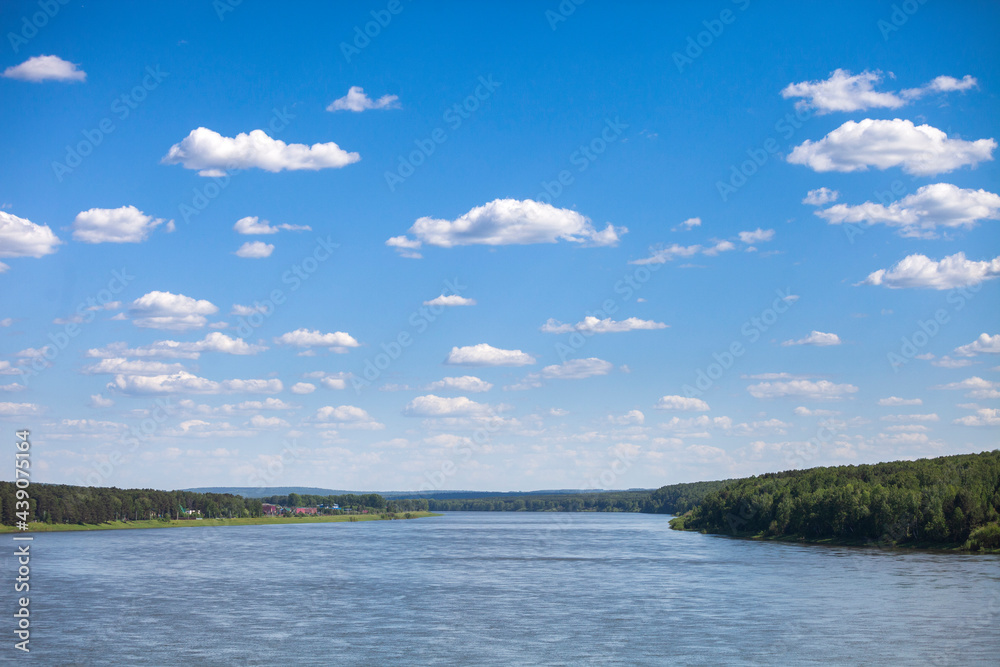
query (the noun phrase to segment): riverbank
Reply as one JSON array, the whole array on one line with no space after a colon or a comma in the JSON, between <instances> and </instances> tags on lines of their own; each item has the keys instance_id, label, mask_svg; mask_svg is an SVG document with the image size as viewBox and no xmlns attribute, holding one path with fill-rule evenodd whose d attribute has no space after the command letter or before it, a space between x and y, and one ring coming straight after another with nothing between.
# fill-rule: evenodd
<instances>
[{"instance_id":1,"label":"riverbank","mask_svg":"<svg viewBox=\"0 0 1000 667\"><path fill-rule=\"evenodd\" d=\"M186 527L261 525L318 523L411 519L440 516L440 514L429 512L401 512L392 514L362 514L318 516L283 517L261 517L226 519L164 520L116 521L99 524L50 524L34 522L30 523L28 531L21 531L12 526L0 525L0 533L23 533L134 529Z\"/></svg>"}]
</instances>

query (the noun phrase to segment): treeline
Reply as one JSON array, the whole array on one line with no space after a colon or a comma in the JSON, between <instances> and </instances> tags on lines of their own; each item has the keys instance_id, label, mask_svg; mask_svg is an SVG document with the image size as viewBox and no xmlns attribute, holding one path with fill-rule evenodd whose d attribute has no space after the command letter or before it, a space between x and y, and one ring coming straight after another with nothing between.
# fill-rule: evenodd
<instances>
[{"instance_id":1,"label":"treeline","mask_svg":"<svg viewBox=\"0 0 1000 667\"><path fill-rule=\"evenodd\" d=\"M461 499L429 499L430 511L549 511L570 512L589 511L608 512L681 513L693 507L703 496L727 483L722 481L669 485L653 491L586 492L573 494L526 494L518 496L467 498Z\"/></svg>"},{"instance_id":2,"label":"treeline","mask_svg":"<svg viewBox=\"0 0 1000 667\"><path fill-rule=\"evenodd\" d=\"M46 484L32 484L27 490L28 499L23 501L24 491L19 498L18 490L13 482L0 481L0 522L6 525L15 525L23 518L17 514L26 511L30 522L94 524L124 520L129 521L162 518L183 518L187 513L209 518L261 517L261 501L229 494L199 493L184 491L164 491L149 489L125 489ZM16 504L26 502L28 506Z\"/></svg>"},{"instance_id":3,"label":"treeline","mask_svg":"<svg viewBox=\"0 0 1000 667\"><path fill-rule=\"evenodd\" d=\"M670 522L674 528L733 535L884 544L958 546L973 549L1000 549L1000 450L984 453L866 465L830 467L775 473L731 481L724 486L705 495L689 513Z\"/></svg>"},{"instance_id":4,"label":"treeline","mask_svg":"<svg viewBox=\"0 0 1000 667\"><path fill-rule=\"evenodd\" d=\"M352 494L330 495L299 494L294 492L286 495L275 495L258 499L259 502L277 505L288 508L297 507L317 507L321 505L330 513L329 509L335 504L342 510L390 512L428 511L428 503L427 499L393 499L389 500L378 494Z\"/></svg>"}]
</instances>

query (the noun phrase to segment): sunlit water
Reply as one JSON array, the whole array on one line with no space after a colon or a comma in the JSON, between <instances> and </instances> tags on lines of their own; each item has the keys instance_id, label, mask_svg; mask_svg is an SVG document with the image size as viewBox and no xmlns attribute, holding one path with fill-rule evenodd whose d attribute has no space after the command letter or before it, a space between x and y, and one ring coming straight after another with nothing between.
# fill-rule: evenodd
<instances>
[{"instance_id":1,"label":"sunlit water","mask_svg":"<svg viewBox=\"0 0 1000 667\"><path fill-rule=\"evenodd\" d=\"M999 664L1000 656L1000 557L920 553L762 543L671 531L665 516L628 514L449 513L442 517L407 521L39 534L33 542L31 567L32 651L25 664L221 665L440 664ZM4 542L2 609L14 610L11 536L0 536ZM15 657L12 619L6 610L4 657Z\"/></svg>"}]
</instances>

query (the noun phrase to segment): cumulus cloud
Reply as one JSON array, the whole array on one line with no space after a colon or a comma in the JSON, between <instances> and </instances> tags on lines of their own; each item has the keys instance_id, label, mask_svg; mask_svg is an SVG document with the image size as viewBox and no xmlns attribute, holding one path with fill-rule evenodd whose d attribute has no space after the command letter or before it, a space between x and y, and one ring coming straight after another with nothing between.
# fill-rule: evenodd
<instances>
[{"instance_id":1,"label":"cumulus cloud","mask_svg":"<svg viewBox=\"0 0 1000 667\"><path fill-rule=\"evenodd\" d=\"M390 109L399 108L398 95L384 95L376 100L373 100L366 95L362 87L352 86L344 97L335 100L327 106L325 110L333 112L345 110L355 112L377 109Z\"/></svg>"},{"instance_id":2,"label":"cumulus cloud","mask_svg":"<svg viewBox=\"0 0 1000 667\"><path fill-rule=\"evenodd\" d=\"M138 327L180 331L204 327L207 322L206 315L217 313L218 307L206 300L199 300L180 294L158 291L152 291L138 298L131 303L128 310L133 319L133 324Z\"/></svg>"},{"instance_id":3,"label":"cumulus cloud","mask_svg":"<svg viewBox=\"0 0 1000 667\"><path fill-rule=\"evenodd\" d=\"M247 379L235 379L218 382L197 376L185 371L171 374L147 376L133 375L117 375L113 381L107 385L109 390L131 395L188 393L193 394L255 393L279 393L282 389L281 380Z\"/></svg>"},{"instance_id":4,"label":"cumulus cloud","mask_svg":"<svg viewBox=\"0 0 1000 667\"><path fill-rule=\"evenodd\" d=\"M964 356L969 357L984 353L989 354L1000 354L1000 334L990 335L983 333L975 340L971 343L955 348L954 353L960 356Z\"/></svg>"},{"instance_id":5,"label":"cumulus cloud","mask_svg":"<svg viewBox=\"0 0 1000 667\"><path fill-rule=\"evenodd\" d=\"M166 221L162 219L157 219L145 214L134 206L123 206L116 209L93 208L79 213L76 217L72 226L74 240L92 244L103 243L139 243L145 241L155 228Z\"/></svg>"},{"instance_id":6,"label":"cumulus cloud","mask_svg":"<svg viewBox=\"0 0 1000 667\"><path fill-rule=\"evenodd\" d=\"M91 348L84 355L91 358L135 357L140 358L171 358L198 359L202 352L216 352L235 355L252 355L267 349L266 346L250 344L239 338L234 338L219 332L210 332L201 341L183 342L168 340L157 341L149 345L130 348L123 342L112 343L102 348Z\"/></svg>"},{"instance_id":7,"label":"cumulus cloud","mask_svg":"<svg viewBox=\"0 0 1000 667\"><path fill-rule=\"evenodd\" d=\"M764 230L758 227L756 230L750 231L742 231L738 233L739 240L746 244L751 244L771 241L773 239L775 232L773 229Z\"/></svg>"},{"instance_id":8,"label":"cumulus cloud","mask_svg":"<svg viewBox=\"0 0 1000 667\"><path fill-rule=\"evenodd\" d=\"M906 399L894 396L890 396L890 397L879 399L878 404L880 406L901 406L922 405L922 399L918 398L910 399Z\"/></svg>"},{"instance_id":9,"label":"cumulus cloud","mask_svg":"<svg viewBox=\"0 0 1000 667\"><path fill-rule=\"evenodd\" d=\"M534 364L537 360L532 356L519 350L508 350L497 348L485 343L481 343L473 346L453 347L444 363L451 365L484 366L522 366Z\"/></svg>"},{"instance_id":10,"label":"cumulus cloud","mask_svg":"<svg viewBox=\"0 0 1000 667\"><path fill-rule=\"evenodd\" d=\"M234 138L225 137L207 128L199 127L191 132L186 138L171 147L161 162L165 164L182 164L184 168L198 170L200 176L219 176L224 170L258 168L271 172L339 168L360 161L360 154L343 151L335 142L317 143L311 146L300 144L290 144L271 138L262 130L254 130L249 133L240 133Z\"/></svg>"},{"instance_id":11,"label":"cumulus cloud","mask_svg":"<svg viewBox=\"0 0 1000 667\"><path fill-rule=\"evenodd\" d=\"M183 371L184 367L178 363L169 363L141 360L130 360L120 358L106 358L97 363L83 368L82 372L86 374L108 374L115 375L120 374L143 375L164 375Z\"/></svg>"},{"instance_id":12,"label":"cumulus cloud","mask_svg":"<svg viewBox=\"0 0 1000 667\"><path fill-rule=\"evenodd\" d=\"M47 225L38 225L28 220L0 210L0 257L33 257L37 258L56 252L56 246L62 243ZM7 269L7 265L0 263L0 274Z\"/></svg>"},{"instance_id":13,"label":"cumulus cloud","mask_svg":"<svg viewBox=\"0 0 1000 667\"><path fill-rule=\"evenodd\" d=\"M797 340L793 339L782 342L781 345L786 346L810 345L817 346L831 346L840 345L842 341L837 334L830 333L826 333L814 330L809 335Z\"/></svg>"},{"instance_id":14,"label":"cumulus cloud","mask_svg":"<svg viewBox=\"0 0 1000 667\"><path fill-rule=\"evenodd\" d=\"M487 416L493 412L492 408L487 404L478 403L462 396L447 398L431 394L423 396L416 397L406 405L403 412L405 416L418 417L454 417Z\"/></svg>"},{"instance_id":15,"label":"cumulus cloud","mask_svg":"<svg viewBox=\"0 0 1000 667\"><path fill-rule=\"evenodd\" d=\"M251 242L245 242L234 254L242 258L265 258L270 256L275 248L274 244L268 244L261 241L255 241Z\"/></svg>"},{"instance_id":16,"label":"cumulus cloud","mask_svg":"<svg viewBox=\"0 0 1000 667\"><path fill-rule=\"evenodd\" d=\"M432 306L443 306L447 307L456 306L471 306L476 305L476 299L467 298L457 295L445 295L443 294L435 298L424 302L423 305Z\"/></svg>"},{"instance_id":17,"label":"cumulus cloud","mask_svg":"<svg viewBox=\"0 0 1000 667\"><path fill-rule=\"evenodd\" d=\"M377 422L363 409L355 406L344 405L340 406L325 406L318 409L315 416L316 421L323 424L334 424L341 428L348 429L371 430L380 430L385 428L384 424Z\"/></svg>"},{"instance_id":18,"label":"cumulus cloud","mask_svg":"<svg viewBox=\"0 0 1000 667\"><path fill-rule=\"evenodd\" d=\"M859 122L848 121L816 142L808 140L795 148L787 158L789 163L806 165L818 172L838 171L843 172L867 171L870 166L883 170L899 165L906 173L917 176L928 176L955 170L963 166L976 166L979 162L990 160L997 143L993 138L970 141L948 138L944 132L927 124L916 126L910 121L901 119L885 120L865 119Z\"/></svg>"},{"instance_id":19,"label":"cumulus cloud","mask_svg":"<svg viewBox=\"0 0 1000 667\"><path fill-rule=\"evenodd\" d=\"M974 376L961 381L949 383L932 387L933 389L950 390L960 390L967 391L966 396L971 398L984 399L991 399L1000 398L1000 383L986 380L977 376Z\"/></svg>"},{"instance_id":20,"label":"cumulus cloud","mask_svg":"<svg viewBox=\"0 0 1000 667\"><path fill-rule=\"evenodd\" d=\"M234 225L233 229L239 234L248 235L260 235L275 234L282 230L293 231L311 231L311 227L306 225L295 225L287 224L271 225L269 221L265 220L261 220L256 216L248 216L238 220Z\"/></svg>"},{"instance_id":21,"label":"cumulus cloud","mask_svg":"<svg viewBox=\"0 0 1000 667\"><path fill-rule=\"evenodd\" d=\"M541 327L541 332L557 334L568 333L575 331L587 333L613 333L640 330L655 330L667 328L666 324L658 322L631 317L621 321L615 321L610 318L600 319L594 316L586 316L582 321L575 324L565 324L551 318Z\"/></svg>"},{"instance_id":22,"label":"cumulus cloud","mask_svg":"<svg viewBox=\"0 0 1000 667\"><path fill-rule=\"evenodd\" d=\"M30 403L22 403L0 402L0 415L5 416L30 416L42 414L42 408L36 404Z\"/></svg>"},{"instance_id":23,"label":"cumulus cloud","mask_svg":"<svg viewBox=\"0 0 1000 667\"><path fill-rule=\"evenodd\" d=\"M326 347L337 353L345 353L350 348L359 347L359 342L346 332L339 331L330 333L322 333L318 330L310 330L303 328L282 335L274 339L275 344L293 346L301 348Z\"/></svg>"},{"instance_id":24,"label":"cumulus cloud","mask_svg":"<svg viewBox=\"0 0 1000 667\"><path fill-rule=\"evenodd\" d=\"M562 364L546 366L541 370L541 377L545 379L583 379L594 376L607 375L613 368L613 364L599 358L570 359Z\"/></svg>"},{"instance_id":25,"label":"cumulus cloud","mask_svg":"<svg viewBox=\"0 0 1000 667\"><path fill-rule=\"evenodd\" d=\"M651 255L649 257L630 261L629 264L638 265L661 264L679 258L685 258L700 254L708 256L715 256L723 252L734 250L736 246L728 240L712 241L712 245L706 246L698 244L687 246L672 244L668 246L655 246L650 248Z\"/></svg>"},{"instance_id":26,"label":"cumulus cloud","mask_svg":"<svg viewBox=\"0 0 1000 667\"><path fill-rule=\"evenodd\" d=\"M608 416L608 421L614 424L627 426L632 425L643 425L645 421L645 415L639 410L632 410L621 416L611 415Z\"/></svg>"},{"instance_id":27,"label":"cumulus cloud","mask_svg":"<svg viewBox=\"0 0 1000 667\"><path fill-rule=\"evenodd\" d=\"M883 81L882 72L866 70L855 75L844 69L836 69L826 80L806 81L789 85L780 92L783 98L802 98L794 104L798 110L814 110L818 116L834 112L846 112L861 111L873 108L899 108L927 94L959 91L963 92L977 86L977 80L969 74L960 80L950 76L940 76L917 88L906 89L898 93L876 91L875 86Z\"/></svg>"},{"instance_id":28,"label":"cumulus cloud","mask_svg":"<svg viewBox=\"0 0 1000 667\"><path fill-rule=\"evenodd\" d=\"M802 201L803 204L815 206L821 206L836 201L839 197L839 192L835 190L831 190L825 187L822 187L818 189L810 190Z\"/></svg>"},{"instance_id":29,"label":"cumulus cloud","mask_svg":"<svg viewBox=\"0 0 1000 667\"><path fill-rule=\"evenodd\" d=\"M86 73L76 64L64 60L56 56L50 55L42 55L33 57L18 65L6 68L3 73L3 77L34 82L52 81L71 82L77 81L82 82L86 80Z\"/></svg>"},{"instance_id":30,"label":"cumulus cloud","mask_svg":"<svg viewBox=\"0 0 1000 667\"><path fill-rule=\"evenodd\" d=\"M836 69L826 80L810 81L790 84L781 91L782 98L802 98L794 104L798 110L815 110L818 116L834 112L849 112L865 110L871 108L899 108L907 103L895 94L875 91L874 86L882 81L882 72L866 70L854 76L848 70Z\"/></svg>"},{"instance_id":31,"label":"cumulus cloud","mask_svg":"<svg viewBox=\"0 0 1000 667\"><path fill-rule=\"evenodd\" d=\"M889 269L881 269L870 274L861 284L880 285L893 289L914 288L944 290L971 285L1000 276L1000 257L984 261L967 260L963 251L936 261L921 254L909 255Z\"/></svg>"},{"instance_id":32,"label":"cumulus cloud","mask_svg":"<svg viewBox=\"0 0 1000 667\"><path fill-rule=\"evenodd\" d=\"M628 229L608 224L603 231L596 231L589 219L574 210L557 208L549 204L528 200L498 199L473 209L452 221L427 217L420 217L408 231L414 238L403 236L390 238L386 243L406 256L419 257L418 250L423 244L447 248L468 245L488 245L492 246L568 242L591 246L613 246Z\"/></svg>"},{"instance_id":33,"label":"cumulus cloud","mask_svg":"<svg viewBox=\"0 0 1000 667\"><path fill-rule=\"evenodd\" d=\"M672 229L672 231L683 230L689 230L702 225L702 221L699 217L694 217L685 220L680 223Z\"/></svg>"},{"instance_id":34,"label":"cumulus cloud","mask_svg":"<svg viewBox=\"0 0 1000 667\"><path fill-rule=\"evenodd\" d=\"M801 416L835 416L841 414L840 411L827 410L823 409L812 409L802 406L794 408L794 414Z\"/></svg>"},{"instance_id":35,"label":"cumulus cloud","mask_svg":"<svg viewBox=\"0 0 1000 667\"><path fill-rule=\"evenodd\" d=\"M937 228L972 228L981 220L1000 220L1000 195L983 190L963 189L949 183L939 183L920 187L916 192L888 205L868 202L855 206L840 204L814 213L831 224L852 223L881 224L898 229L900 236L918 238L937 238Z\"/></svg>"},{"instance_id":36,"label":"cumulus cloud","mask_svg":"<svg viewBox=\"0 0 1000 667\"><path fill-rule=\"evenodd\" d=\"M308 394L314 392L316 388L314 384L302 382L298 382L291 387L290 391L295 394L302 395Z\"/></svg>"},{"instance_id":37,"label":"cumulus cloud","mask_svg":"<svg viewBox=\"0 0 1000 667\"><path fill-rule=\"evenodd\" d=\"M659 399L655 407L662 410L677 411L697 411L704 412L710 409L708 404L701 399L676 395L665 395Z\"/></svg>"},{"instance_id":38,"label":"cumulus cloud","mask_svg":"<svg viewBox=\"0 0 1000 667\"><path fill-rule=\"evenodd\" d=\"M304 378L317 379L325 388L336 390L341 390L346 388L347 382L351 377L351 373L344 372L332 373L321 371L316 371L304 374Z\"/></svg>"},{"instance_id":39,"label":"cumulus cloud","mask_svg":"<svg viewBox=\"0 0 1000 667\"><path fill-rule=\"evenodd\" d=\"M253 428L262 429L269 429L286 428L290 426L288 422L276 416L268 417L261 415L255 415L248 421L247 425Z\"/></svg>"},{"instance_id":40,"label":"cumulus cloud","mask_svg":"<svg viewBox=\"0 0 1000 667\"><path fill-rule=\"evenodd\" d=\"M955 419L953 423L968 426L1000 426L1000 409L992 408L981 408L976 410L974 414Z\"/></svg>"},{"instance_id":41,"label":"cumulus cloud","mask_svg":"<svg viewBox=\"0 0 1000 667\"><path fill-rule=\"evenodd\" d=\"M825 380L814 381L808 380L792 380L785 382L763 382L746 387L748 391L753 397L763 399L785 397L798 397L819 400L838 400L858 391L858 387L850 384L835 384Z\"/></svg>"},{"instance_id":42,"label":"cumulus cloud","mask_svg":"<svg viewBox=\"0 0 1000 667\"><path fill-rule=\"evenodd\" d=\"M935 422L939 421L939 416L933 412L928 414L906 414L886 415L879 418L883 421L894 422Z\"/></svg>"},{"instance_id":43,"label":"cumulus cloud","mask_svg":"<svg viewBox=\"0 0 1000 667\"><path fill-rule=\"evenodd\" d=\"M473 376L461 376L459 377L446 377L427 385L425 389L429 391L460 391L464 392L477 393L489 391L494 385L477 377Z\"/></svg>"}]
</instances>

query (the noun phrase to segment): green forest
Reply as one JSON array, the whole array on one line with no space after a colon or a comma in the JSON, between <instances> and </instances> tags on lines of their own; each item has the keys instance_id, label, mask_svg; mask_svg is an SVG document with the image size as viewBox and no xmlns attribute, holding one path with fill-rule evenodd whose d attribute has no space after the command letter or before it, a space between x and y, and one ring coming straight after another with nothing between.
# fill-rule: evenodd
<instances>
[{"instance_id":1,"label":"green forest","mask_svg":"<svg viewBox=\"0 0 1000 667\"><path fill-rule=\"evenodd\" d=\"M670 522L673 528L737 536L836 542L888 546L943 546L977 550L1000 550L1000 450L983 453L868 465L829 467L773 473L733 481L705 495L693 509Z\"/></svg>"},{"instance_id":2,"label":"green forest","mask_svg":"<svg viewBox=\"0 0 1000 667\"><path fill-rule=\"evenodd\" d=\"M342 510L352 510L356 511L367 510L392 513L397 512L427 511L429 502L425 499L387 499L381 495L373 493L365 494L350 494L328 495L302 494L293 492L286 495L276 495L257 499L261 502L278 505L284 507L322 507L319 513L336 513L330 508L335 504Z\"/></svg>"},{"instance_id":3,"label":"green forest","mask_svg":"<svg viewBox=\"0 0 1000 667\"><path fill-rule=\"evenodd\" d=\"M231 494L199 493L187 491L165 491L150 489L125 489L46 484L33 484L27 489L18 489L13 482L0 481L0 524L14 526L20 521L60 524L99 524L112 521L136 521L154 519L181 519L186 517L221 518L261 517L263 503L271 500L253 499ZM367 509L374 512L411 511L427 501L393 501L387 506L386 500L377 494L338 496L343 501L340 506L358 510ZM287 503L288 497L281 497L285 505L308 505L313 497L299 497L300 503ZM330 497L319 497L328 502Z\"/></svg>"}]
</instances>

